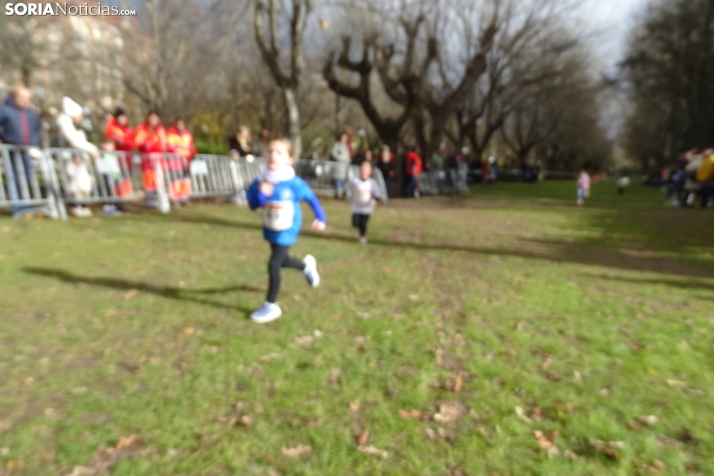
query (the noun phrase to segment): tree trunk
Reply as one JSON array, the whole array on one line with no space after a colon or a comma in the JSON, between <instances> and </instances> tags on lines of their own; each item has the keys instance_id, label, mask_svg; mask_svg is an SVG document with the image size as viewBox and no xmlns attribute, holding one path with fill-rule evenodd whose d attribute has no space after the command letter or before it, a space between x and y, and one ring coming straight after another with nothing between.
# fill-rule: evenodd
<instances>
[{"instance_id":1,"label":"tree trunk","mask_svg":"<svg viewBox=\"0 0 714 476\"><path fill-rule=\"evenodd\" d=\"M31 68L28 64L24 64L21 69L22 82L25 87L30 87L32 72Z\"/></svg>"},{"instance_id":2,"label":"tree trunk","mask_svg":"<svg viewBox=\"0 0 714 476\"><path fill-rule=\"evenodd\" d=\"M302 146L300 128L300 114L295 90L291 88L286 88L283 90L284 94L287 121L288 137L291 141L293 145L293 156L295 160L299 160L302 152Z\"/></svg>"}]
</instances>

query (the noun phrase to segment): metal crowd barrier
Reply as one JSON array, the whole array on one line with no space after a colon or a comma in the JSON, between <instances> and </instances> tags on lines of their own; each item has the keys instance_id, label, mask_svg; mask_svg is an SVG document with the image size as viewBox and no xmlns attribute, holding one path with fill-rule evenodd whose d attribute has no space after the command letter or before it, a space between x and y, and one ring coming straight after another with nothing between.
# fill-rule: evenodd
<instances>
[{"instance_id":1,"label":"metal crowd barrier","mask_svg":"<svg viewBox=\"0 0 714 476\"><path fill-rule=\"evenodd\" d=\"M438 170L434 170L422 173L418 178L418 189L421 195L427 194L436 195L443 193L450 194L468 193L468 170L464 168L458 170L454 169Z\"/></svg>"},{"instance_id":2,"label":"metal crowd barrier","mask_svg":"<svg viewBox=\"0 0 714 476\"><path fill-rule=\"evenodd\" d=\"M134 154L125 152L102 152L99 158L95 159L89 154L78 149L52 148L44 152L58 173L63 202L70 205L109 204L117 204L138 201L144 198L145 194L143 189L142 178L138 165L135 161Z\"/></svg>"},{"instance_id":3,"label":"metal crowd barrier","mask_svg":"<svg viewBox=\"0 0 714 476\"><path fill-rule=\"evenodd\" d=\"M235 202L239 205L247 205L246 193L251 183L266 169L267 165L265 158L257 158L252 156L248 156L235 160L230 160L231 173L233 178Z\"/></svg>"},{"instance_id":4,"label":"metal crowd barrier","mask_svg":"<svg viewBox=\"0 0 714 476\"><path fill-rule=\"evenodd\" d=\"M66 210L59 194L58 180L47 156L39 149L35 147L25 147L9 145L0 145L0 207L11 207L13 218L20 218L25 215L32 215L38 213L42 213L54 219L66 219Z\"/></svg>"},{"instance_id":5,"label":"metal crowd barrier","mask_svg":"<svg viewBox=\"0 0 714 476\"><path fill-rule=\"evenodd\" d=\"M342 171L342 167L347 167L346 174L346 182L360 175L359 166L342 164L333 161L299 160L295 165L296 175L305 180L314 192L318 195L324 195L335 196L336 188L335 176ZM386 184L381 172L377 167L373 167L372 172L372 178L374 178L386 200L388 199Z\"/></svg>"}]
</instances>

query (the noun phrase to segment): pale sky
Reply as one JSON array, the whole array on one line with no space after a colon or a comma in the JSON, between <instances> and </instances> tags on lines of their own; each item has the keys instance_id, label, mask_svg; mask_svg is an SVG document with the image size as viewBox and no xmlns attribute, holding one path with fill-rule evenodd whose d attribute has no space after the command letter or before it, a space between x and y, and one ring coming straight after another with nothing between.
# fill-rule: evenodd
<instances>
[{"instance_id":1,"label":"pale sky","mask_svg":"<svg viewBox=\"0 0 714 476\"><path fill-rule=\"evenodd\" d=\"M604 63L609 67L613 65L620 60L625 51L628 32L632 26L635 18L641 13L650 0L584 0L580 14L584 16L585 24L594 30L593 40L598 54L602 55Z\"/></svg>"}]
</instances>

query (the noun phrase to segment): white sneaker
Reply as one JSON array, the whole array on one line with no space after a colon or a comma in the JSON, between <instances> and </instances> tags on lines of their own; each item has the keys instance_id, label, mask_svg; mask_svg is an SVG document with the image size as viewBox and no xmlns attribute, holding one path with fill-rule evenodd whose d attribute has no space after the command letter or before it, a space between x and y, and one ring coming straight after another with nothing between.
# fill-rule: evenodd
<instances>
[{"instance_id":1,"label":"white sneaker","mask_svg":"<svg viewBox=\"0 0 714 476\"><path fill-rule=\"evenodd\" d=\"M366 237L360 237L359 239L359 243L363 245L365 245L369 242L368 241Z\"/></svg>"},{"instance_id":2,"label":"white sneaker","mask_svg":"<svg viewBox=\"0 0 714 476\"><path fill-rule=\"evenodd\" d=\"M304 258L303 263L305 264L305 268L303 272L310 286L314 288L318 287L320 283L320 277L317 268L316 260L313 255L308 255Z\"/></svg>"},{"instance_id":3,"label":"white sneaker","mask_svg":"<svg viewBox=\"0 0 714 476\"><path fill-rule=\"evenodd\" d=\"M265 302L260 308L252 313L250 317L253 322L261 324L270 322L275 320L281 317L282 313L281 309L277 304L273 303Z\"/></svg>"}]
</instances>

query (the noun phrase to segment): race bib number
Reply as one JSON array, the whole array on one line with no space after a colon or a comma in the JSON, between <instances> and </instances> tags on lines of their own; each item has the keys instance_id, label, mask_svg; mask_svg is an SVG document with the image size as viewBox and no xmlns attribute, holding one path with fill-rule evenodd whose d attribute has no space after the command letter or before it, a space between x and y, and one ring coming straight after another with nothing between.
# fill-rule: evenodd
<instances>
[{"instance_id":1,"label":"race bib number","mask_svg":"<svg viewBox=\"0 0 714 476\"><path fill-rule=\"evenodd\" d=\"M366 205L366 204L371 203L370 202L372 198L372 194L371 187L360 187L357 191L357 199L359 203Z\"/></svg>"},{"instance_id":2,"label":"race bib number","mask_svg":"<svg viewBox=\"0 0 714 476\"><path fill-rule=\"evenodd\" d=\"M263 226L268 229L273 231L280 232L288 230L293 226L294 215L295 215L294 205L292 201L283 201L281 202L267 202L263 210Z\"/></svg>"}]
</instances>

